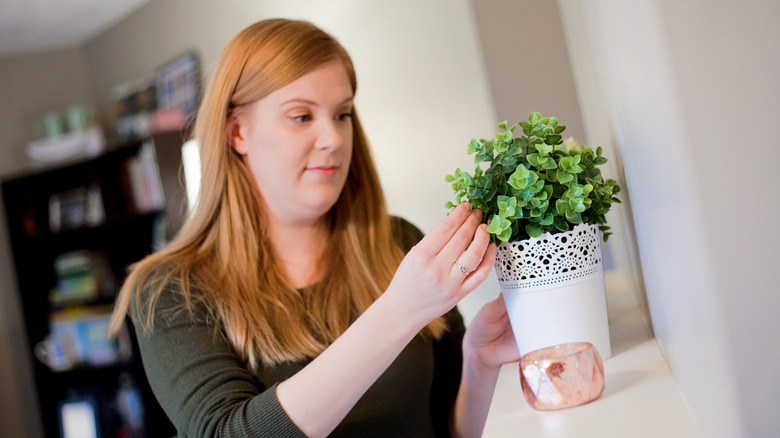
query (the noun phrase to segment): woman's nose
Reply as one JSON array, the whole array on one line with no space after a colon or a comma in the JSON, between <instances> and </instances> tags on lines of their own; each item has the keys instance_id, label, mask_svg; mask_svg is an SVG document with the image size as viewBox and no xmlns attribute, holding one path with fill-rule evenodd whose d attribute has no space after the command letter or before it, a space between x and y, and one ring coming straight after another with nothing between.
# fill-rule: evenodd
<instances>
[{"instance_id":1,"label":"woman's nose","mask_svg":"<svg viewBox=\"0 0 780 438\"><path fill-rule=\"evenodd\" d=\"M350 128L342 122L335 120L322 120L315 147L319 149L337 149L343 146L347 132L345 131Z\"/></svg>"}]
</instances>

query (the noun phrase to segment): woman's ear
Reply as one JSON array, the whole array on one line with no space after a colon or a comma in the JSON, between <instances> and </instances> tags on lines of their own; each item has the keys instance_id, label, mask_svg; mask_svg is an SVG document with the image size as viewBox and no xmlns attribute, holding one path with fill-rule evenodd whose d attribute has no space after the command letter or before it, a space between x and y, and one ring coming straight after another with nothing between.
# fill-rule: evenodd
<instances>
[{"instance_id":1,"label":"woman's ear","mask_svg":"<svg viewBox=\"0 0 780 438\"><path fill-rule=\"evenodd\" d=\"M232 115L227 118L225 133L227 142L235 151L241 155L245 155L247 153L246 149L246 145L241 133L241 128L238 117Z\"/></svg>"}]
</instances>

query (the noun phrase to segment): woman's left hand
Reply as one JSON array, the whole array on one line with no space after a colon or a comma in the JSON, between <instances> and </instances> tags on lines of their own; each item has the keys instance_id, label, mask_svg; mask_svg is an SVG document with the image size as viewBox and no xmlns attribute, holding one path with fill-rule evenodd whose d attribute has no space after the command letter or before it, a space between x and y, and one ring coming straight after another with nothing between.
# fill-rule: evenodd
<instances>
[{"instance_id":1,"label":"woman's left hand","mask_svg":"<svg viewBox=\"0 0 780 438\"><path fill-rule=\"evenodd\" d=\"M495 369L506 363L519 361L520 356L511 327L502 295L483 306L468 326L463 340L464 360L472 360L471 364L483 369Z\"/></svg>"}]
</instances>

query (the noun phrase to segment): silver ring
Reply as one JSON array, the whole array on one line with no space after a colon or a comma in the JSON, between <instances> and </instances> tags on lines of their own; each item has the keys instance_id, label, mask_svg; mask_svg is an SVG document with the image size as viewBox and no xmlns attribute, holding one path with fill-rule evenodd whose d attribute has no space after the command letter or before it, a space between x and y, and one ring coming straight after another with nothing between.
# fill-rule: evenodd
<instances>
[{"instance_id":1,"label":"silver ring","mask_svg":"<svg viewBox=\"0 0 780 438\"><path fill-rule=\"evenodd\" d=\"M455 263L457 266L460 272L464 274L465 275L469 275L470 273L470 271L465 267L459 264L459 263L456 259Z\"/></svg>"}]
</instances>

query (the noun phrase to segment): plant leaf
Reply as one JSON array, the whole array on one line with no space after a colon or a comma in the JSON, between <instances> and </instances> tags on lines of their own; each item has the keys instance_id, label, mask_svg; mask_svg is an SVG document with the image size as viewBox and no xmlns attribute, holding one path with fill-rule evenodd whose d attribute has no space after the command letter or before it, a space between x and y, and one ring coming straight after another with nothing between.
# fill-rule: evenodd
<instances>
[{"instance_id":1,"label":"plant leaf","mask_svg":"<svg viewBox=\"0 0 780 438\"><path fill-rule=\"evenodd\" d=\"M535 147L539 153L539 155L543 157L547 157L553 149L554 148L550 145L543 143L539 143L541 144L536 144Z\"/></svg>"},{"instance_id":2,"label":"plant leaf","mask_svg":"<svg viewBox=\"0 0 780 438\"><path fill-rule=\"evenodd\" d=\"M556 216L553 221L555 226L559 231L564 232L569 230L569 226L567 222L565 221L563 217L559 216Z\"/></svg>"},{"instance_id":3,"label":"plant leaf","mask_svg":"<svg viewBox=\"0 0 780 438\"><path fill-rule=\"evenodd\" d=\"M556 173L557 178L558 182L564 184L568 183L574 179L574 176L564 170L559 168Z\"/></svg>"},{"instance_id":4,"label":"plant leaf","mask_svg":"<svg viewBox=\"0 0 780 438\"><path fill-rule=\"evenodd\" d=\"M532 153L534 154L529 154L526 156L526 160L533 166L539 169L541 169L542 164L540 155L536 153ZM546 158L543 159L546 161Z\"/></svg>"},{"instance_id":5,"label":"plant leaf","mask_svg":"<svg viewBox=\"0 0 780 438\"><path fill-rule=\"evenodd\" d=\"M549 160L545 162L542 166L543 171L544 170L550 170L558 168L558 164L556 163L554 159L549 159Z\"/></svg>"},{"instance_id":6,"label":"plant leaf","mask_svg":"<svg viewBox=\"0 0 780 438\"><path fill-rule=\"evenodd\" d=\"M546 213L542 218L539 223L540 225L544 226L548 226L553 224L554 222L554 216L550 213Z\"/></svg>"},{"instance_id":7,"label":"plant leaf","mask_svg":"<svg viewBox=\"0 0 780 438\"><path fill-rule=\"evenodd\" d=\"M558 134L547 134L545 137L545 142L549 145L556 144L560 144L562 141L562 136Z\"/></svg>"},{"instance_id":8,"label":"plant leaf","mask_svg":"<svg viewBox=\"0 0 780 438\"><path fill-rule=\"evenodd\" d=\"M476 139L472 139L468 145L467 146L467 154L472 154L479 151L481 149L481 145L479 143Z\"/></svg>"},{"instance_id":9,"label":"plant leaf","mask_svg":"<svg viewBox=\"0 0 780 438\"><path fill-rule=\"evenodd\" d=\"M576 223L600 224L605 241L610 234L605 226L607 213L612 205L622 201L615 195L622 189L615 180L603 178L599 166L607 162L601 147L593 149L570 138L562 141L562 133L567 128L554 116L545 117L537 112L531 112L528 119L510 127L508 121L500 122L494 139L471 139L466 151L474 157L474 173L469 173L459 169L444 178L452 187L455 201L447 201L444 206L451 209L462 202L469 202L473 208L482 210L491 235L491 242L516 240L540 236L543 232L567 232ZM519 125L522 131L515 137L514 130Z\"/></svg>"},{"instance_id":10,"label":"plant leaf","mask_svg":"<svg viewBox=\"0 0 780 438\"><path fill-rule=\"evenodd\" d=\"M497 236L498 239L504 242L508 242L511 237L511 228L506 228L508 229L505 229L499 234Z\"/></svg>"},{"instance_id":11,"label":"plant leaf","mask_svg":"<svg viewBox=\"0 0 780 438\"><path fill-rule=\"evenodd\" d=\"M498 206L499 216L502 219L506 219L514 216L516 211L517 203L517 198L511 197L500 195L502 196L498 196L497 202Z\"/></svg>"},{"instance_id":12,"label":"plant leaf","mask_svg":"<svg viewBox=\"0 0 780 438\"><path fill-rule=\"evenodd\" d=\"M569 205L568 201L561 199L560 199L555 202L556 212L561 216L566 216L566 215L571 209L570 205Z\"/></svg>"},{"instance_id":13,"label":"plant leaf","mask_svg":"<svg viewBox=\"0 0 780 438\"><path fill-rule=\"evenodd\" d=\"M530 237L538 237L544 233L544 229L538 224L534 223L528 223L525 228Z\"/></svg>"}]
</instances>

